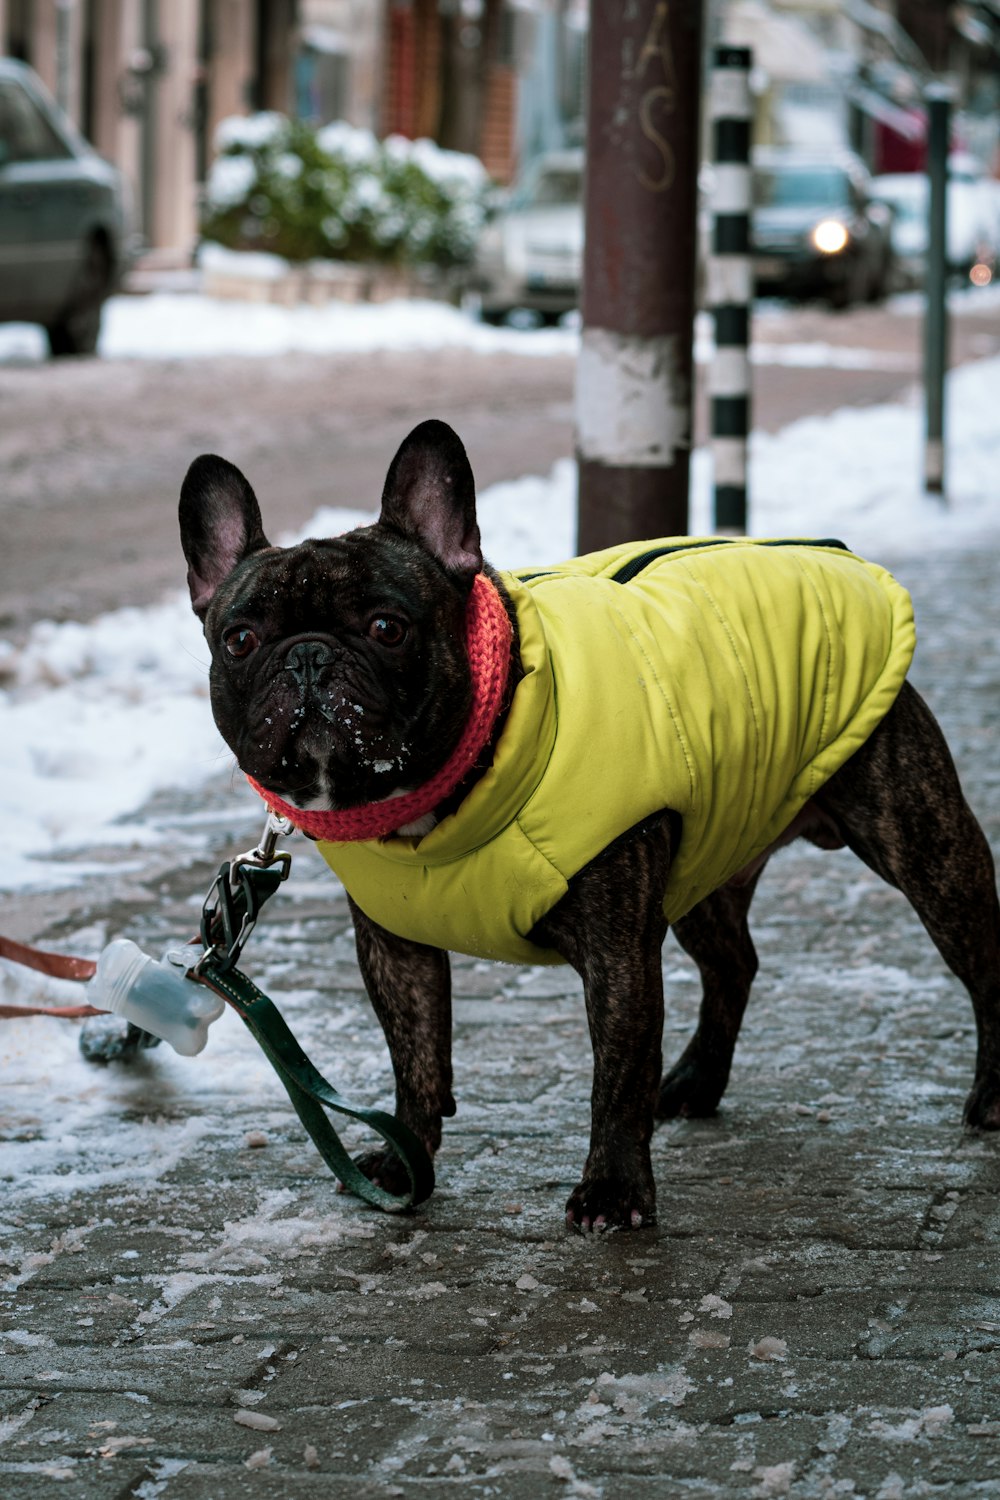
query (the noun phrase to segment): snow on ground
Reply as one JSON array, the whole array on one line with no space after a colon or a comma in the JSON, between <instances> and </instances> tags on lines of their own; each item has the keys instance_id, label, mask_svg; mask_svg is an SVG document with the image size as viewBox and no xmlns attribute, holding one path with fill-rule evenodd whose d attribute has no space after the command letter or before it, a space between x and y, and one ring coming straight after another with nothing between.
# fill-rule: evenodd
<instances>
[{"instance_id":1,"label":"snow on ground","mask_svg":"<svg viewBox=\"0 0 1000 1500\"><path fill-rule=\"evenodd\" d=\"M287 308L275 303L212 298L198 293L185 295L162 291L143 296L114 296L106 305L99 347L102 358L164 359L226 356L267 357L285 353L354 353L377 349L405 351L459 346L479 353L510 352L526 355L574 354L579 336L573 327L525 330L483 324L454 307L433 300L395 300L379 304L332 302L321 306L299 305ZM25 324L0 325L0 363L42 363L49 357L43 329Z\"/></svg>"},{"instance_id":2,"label":"snow on ground","mask_svg":"<svg viewBox=\"0 0 1000 1500\"><path fill-rule=\"evenodd\" d=\"M265 357L292 352L321 354L459 347L487 355L498 351L538 357L575 354L579 343L578 318L570 313L559 327L537 329L489 326L460 310L438 301L414 299L375 304L332 301L326 305L285 307L272 302L211 298L198 292L200 270L186 274L186 292L156 291L144 296L116 296L106 304L99 349L103 359L154 359L217 357ZM757 328L751 353L753 363L808 368L910 368L910 357L896 353L820 343L770 343ZM0 364L42 364L49 358L43 329L31 324L0 324ZM266 284L288 271L287 263L268 254L237 255L209 245L201 256L201 266L221 270L238 261L241 276L258 281L266 295ZM996 307L1000 300L1000 286L952 293L949 302L956 312L970 314L974 308ZM702 311L696 321L695 359L706 364L712 353L711 315ZM895 296L889 306L901 316L915 318L923 307L918 293ZM783 304L767 301L757 306L771 318L782 316Z\"/></svg>"},{"instance_id":3,"label":"snow on ground","mask_svg":"<svg viewBox=\"0 0 1000 1500\"><path fill-rule=\"evenodd\" d=\"M185 596L175 594L148 608L119 610L86 624L39 624L21 651L0 641L0 807L6 843L0 888L51 888L88 878L87 863L60 864L59 851L158 838L152 823L130 820L126 828L116 821L139 812L157 790L198 785L232 763L212 724L207 695L207 652ZM840 536L859 552L896 559L915 546L961 544L997 534L995 476L1000 470L1000 432L990 391L1000 375L1000 359L961 368L949 378L949 508L921 495L922 414L918 402L842 411L796 423L775 436L757 432L751 442L752 535ZM171 357L225 348L259 354L287 339L289 348L322 322L321 312L213 301L203 297L164 294L113 300L105 338L107 356ZM574 551L575 467L567 457L546 476L529 476L489 488L479 499L485 552L497 566L531 566L569 556ZM406 339L449 342L461 331L474 348L569 349L577 335L569 328L528 333L483 328L452 309L420 303L329 310L331 337L359 340L336 347L414 347ZM694 454L690 531L711 532L711 460L707 451ZM324 510L301 534L333 534L366 519L348 511ZM26 332L0 329L0 359ZM800 346L791 346L793 360L810 362Z\"/></svg>"}]
</instances>

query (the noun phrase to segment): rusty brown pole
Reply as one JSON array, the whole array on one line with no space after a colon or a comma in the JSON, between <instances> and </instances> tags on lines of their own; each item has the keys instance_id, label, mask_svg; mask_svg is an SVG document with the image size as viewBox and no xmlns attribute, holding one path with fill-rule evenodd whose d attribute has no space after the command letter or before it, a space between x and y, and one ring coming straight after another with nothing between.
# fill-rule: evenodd
<instances>
[{"instance_id":1,"label":"rusty brown pole","mask_svg":"<svg viewBox=\"0 0 1000 1500\"><path fill-rule=\"evenodd\" d=\"M703 0L591 0L590 71L585 202L586 238L582 295L582 332L576 383L576 438L579 473L579 548L585 552L626 540L685 533L688 525L689 466L693 411L693 366Z\"/></svg>"}]
</instances>

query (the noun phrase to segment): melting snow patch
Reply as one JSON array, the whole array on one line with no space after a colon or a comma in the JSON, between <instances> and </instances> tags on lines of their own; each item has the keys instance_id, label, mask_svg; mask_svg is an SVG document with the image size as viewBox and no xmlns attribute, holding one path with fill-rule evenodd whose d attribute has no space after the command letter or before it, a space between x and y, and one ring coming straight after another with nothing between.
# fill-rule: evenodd
<instances>
[{"instance_id":1,"label":"melting snow patch","mask_svg":"<svg viewBox=\"0 0 1000 1500\"><path fill-rule=\"evenodd\" d=\"M729 1347L731 1342L730 1337L720 1331L712 1330L695 1329L690 1332L688 1339L689 1344L698 1348L711 1348L724 1349Z\"/></svg>"},{"instance_id":2,"label":"melting snow patch","mask_svg":"<svg viewBox=\"0 0 1000 1500\"><path fill-rule=\"evenodd\" d=\"M568 1493L573 1496L586 1497L598 1497L601 1492L593 1486L578 1478L569 1460L564 1455L554 1455L549 1461L549 1468L554 1478L568 1485Z\"/></svg>"},{"instance_id":3,"label":"melting snow patch","mask_svg":"<svg viewBox=\"0 0 1000 1500\"><path fill-rule=\"evenodd\" d=\"M144 1481L131 1491L136 1500L156 1500L167 1488L169 1481L188 1466L189 1459L151 1459L148 1466L154 1477Z\"/></svg>"},{"instance_id":4,"label":"melting snow patch","mask_svg":"<svg viewBox=\"0 0 1000 1500\"><path fill-rule=\"evenodd\" d=\"M868 1430L871 1434L886 1441L911 1442L923 1437L938 1437L954 1420L953 1407L944 1405L926 1408L895 1423L879 1418L871 1420Z\"/></svg>"},{"instance_id":5,"label":"melting snow patch","mask_svg":"<svg viewBox=\"0 0 1000 1500\"><path fill-rule=\"evenodd\" d=\"M627 1374L619 1376L604 1371L597 1379L595 1389L598 1399L623 1411L643 1411L664 1403L678 1408L696 1387L695 1383L681 1366L646 1374Z\"/></svg>"},{"instance_id":6,"label":"melting snow patch","mask_svg":"<svg viewBox=\"0 0 1000 1500\"><path fill-rule=\"evenodd\" d=\"M754 1476L758 1481L753 1492L754 1496L761 1497L783 1496L789 1493L795 1470L794 1461L766 1467L759 1467L754 1470Z\"/></svg>"},{"instance_id":7,"label":"melting snow patch","mask_svg":"<svg viewBox=\"0 0 1000 1500\"><path fill-rule=\"evenodd\" d=\"M257 1431L268 1432L274 1432L280 1430L282 1424L276 1419L263 1413L241 1408L234 1415L234 1421L240 1425Z\"/></svg>"},{"instance_id":8,"label":"melting snow patch","mask_svg":"<svg viewBox=\"0 0 1000 1500\"><path fill-rule=\"evenodd\" d=\"M270 1466L273 1449L270 1445L254 1452L245 1460L244 1467L252 1471L262 1469Z\"/></svg>"},{"instance_id":9,"label":"melting snow patch","mask_svg":"<svg viewBox=\"0 0 1000 1500\"><path fill-rule=\"evenodd\" d=\"M773 1336L766 1336L748 1345L748 1351L752 1358L764 1362L784 1361L787 1357L787 1341Z\"/></svg>"},{"instance_id":10,"label":"melting snow patch","mask_svg":"<svg viewBox=\"0 0 1000 1500\"><path fill-rule=\"evenodd\" d=\"M414 1288L408 1295L415 1300L431 1300L447 1293L448 1288L442 1282L430 1282Z\"/></svg>"},{"instance_id":11,"label":"melting snow patch","mask_svg":"<svg viewBox=\"0 0 1000 1500\"><path fill-rule=\"evenodd\" d=\"M16 1432L30 1421L41 1403L40 1398L35 1398L29 1402L21 1412L0 1419L0 1443L4 1443Z\"/></svg>"}]
</instances>

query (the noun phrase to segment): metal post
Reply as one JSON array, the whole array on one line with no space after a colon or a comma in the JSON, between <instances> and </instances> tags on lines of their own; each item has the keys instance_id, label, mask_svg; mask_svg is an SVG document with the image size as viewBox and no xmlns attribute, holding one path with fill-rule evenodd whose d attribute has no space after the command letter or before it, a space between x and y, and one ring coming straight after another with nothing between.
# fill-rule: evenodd
<instances>
[{"instance_id":1,"label":"metal post","mask_svg":"<svg viewBox=\"0 0 1000 1500\"><path fill-rule=\"evenodd\" d=\"M749 434L751 378L749 354L752 265L750 249L752 190L750 159L752 110L750 86L751 50L743 47L722 46L715 49L711 88L712 145L714 166L712 246L709 263L708 302L714 317L715 349L709 375L712 450L714 470L714 520L717 533L744 534L747 526L747 443Z\"/></svg>"},{"instance_id":2,"label":"metal post","mask_svg":"<svg viewBox=\"0 0 1000 1500\"><path fill-rule=\"evenodd\" d=\"M628 540L687 531L692 412L693 341L703 0L593 0L591 10L586 192L586 241L582 295L583 327L576 379L576 425L579 472L579 547L586 551Z\"/></svg>"},{"instance_id":3,"label":"metal post","mask_svg":"<svg viewBox=\"0 0 1000 1500\"><path fill-rule=\"evenodd\" d=\"M160 47L159 42L159 0L142 0L142 45L136 59L137 68L141 70L142 86L141 177L140 198L143 239L147 250L158 243L157 204L157 151L159 72Z\"/></svg>"},{"instance_id":4,"label":"metal post","mask_svg":"<svg viewBox=\"0 0 1000 1500\"><path fill-rule=\"evenodd\" d=\"M945 462L944 393L948 354L947 273L946 252L947 184L951 91L947 85L933 83L926 90L929 117L928 148L929 204L925 326L924 335L926 411L925 487L928 492L943 495Z\"/></svg>"}]
</instances>

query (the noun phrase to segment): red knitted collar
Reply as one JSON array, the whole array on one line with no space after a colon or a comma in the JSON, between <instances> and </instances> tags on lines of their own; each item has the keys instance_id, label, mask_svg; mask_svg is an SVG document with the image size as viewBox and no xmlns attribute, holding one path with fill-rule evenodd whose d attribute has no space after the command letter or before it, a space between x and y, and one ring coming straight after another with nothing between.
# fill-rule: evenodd
<instances>
[{"instance_id":1,"label":"red knitted collar","mask_svg":"<svg viewBox=\"0 0 1000 1500\"><path fill-rule=\"evenodd\" d=\"M332 842L364 841L384 837L428 814L455 789L472 768L491 735L501 704L509 670L512 627L502 600L495 586L480 572L474 580L466 611L466 640L472 680L472 707L462 735L450 758L429 781L417 789L374 803L342 810L304 810L282 800L248 775L247 779L272 811L313 837Z\"/></svg>"}]
</instances>

